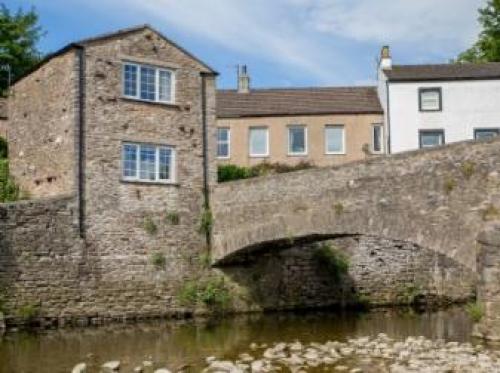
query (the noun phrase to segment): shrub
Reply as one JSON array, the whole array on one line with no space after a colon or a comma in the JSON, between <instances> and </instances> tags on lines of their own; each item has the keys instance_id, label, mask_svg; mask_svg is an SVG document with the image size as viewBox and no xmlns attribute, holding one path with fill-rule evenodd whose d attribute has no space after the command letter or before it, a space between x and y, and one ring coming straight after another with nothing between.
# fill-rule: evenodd
<instances>
[{"instance_id":1,"label":"shrub","mask_svg":"<svg viewBox=\"0 0 500 373\"><path fill-rule=\"evenodd\" d=\"M178 213L176 212L167 212L165 218L168 223L172 225L179 225L180 221L180 217Z\"/></svg>"},{"instance_id":2,"label":"shrub","mask_svg":"<svg viewBox=\"0 0 500 373\"><path fill-rule=\"evenodd\" d=\"M8 144L6 140L2 137L0 137L0 159L4 159L8 158Z\"/></svg>"},{"instance_id":3,"label":"shrub","mask_svg":"<svg viewBox=\"0 0 500 373\"><path fill-rule=\"evenodd\" d=\"M466 305L465 309L470 319L476 323L480 322L484 315L484 309L482 305L478 303L470 303Z\"/></svg>"},{"instance_id":4,"label":"shrub","mask_svg":"<svg viewBox=\"0 0 500 373\"><path fill-rule=\"evenodd\" d=\"M464 177L468 180L471 178L475 171L475 163L471 161L466 161L462 163L460 167L462 173Z\"/></svg>"},{"instance_id":5,"label":"shrub","mask_svg":"<svg viewBox=\"0 0 500 373\"><path fill-rule=\"evenodd\" d=\"M263 162L251 167L242 167L234 165L218 165L218 182L224 182L250 178L262 176L270 174L281 173L286 173L310 168L314 167L312 163L306 161L302 161L294 165L290 165L282 163L277 163Z\"/></svg>"},{"instance_id":6,"label":"shrub","mask_svg":"<svg viewBox=\"0 0 500 373\"><path fill-rule=\"evenodd\" d=\"M25 321L27 322L31 322L39 315L40 311L40 307L37 305L29 304L31 305L26 305L22 307L17 310L17 315Z\"/></svg>"},{"instance_id":7,"label":"shrub","mask_svg":"<svg viewBox=\"0 0 500 373\"><path fill-rule=\"evenodd\" d=\"M178 298L181 304L193 306L200 303L203 304L213 311L221 311L226 309L231 299L231 296L229 290L226 286L223 277L218 277L216 278L212 278L205 281L195 282L187 282L182 288L179 293Z\"/></svg>"},{"instance_id":8,"label":"shrub","mask_svg":"<svg viewBox=\"0 0 500 373\"><path fill-rule=\"evenodd\" d=\"M152 254L150 259L152 264L159 269L162 268L164 268L166 264L166 258L164 254L160 252L156 252Z\"/></svg>"},{"instance_id":9,"label":"shrub","mask_svg":"<svg viewBox=\"0 0 500 373\"><path fill-rule=\"evenodd\" d=\"M347 274L349 267L349 261L347 257L337 249L333 247L326 243L324 243L315 249L313 257L316 261L320 267L324 268L336 281L340 280L343 275Z\"/></svg>"},{"instance_id":10,"label":"shrub","mask_svg":"<svg viewBox=\"0 0 500 373\"><path fill-rule=\"evenodd\" d=\"M335 205L334 203L334 208L336 215L340 215L343 214L344 210L344 207L342 203L336 203Z\"/></svg>"},{"instance_id":11,"label":"shrub","mask_svg":"<svg viewBox=\"0 0 500 373\"><path fill-rule=\"evenodd\" d=\"M211 232L213 224L213 216L210 209L208 208L204 208L204 209L201 216L199 230L200 233L203 233L208 235Z\"/></svg>"},{"instance_id":12,"label":"shrub","mask_svg":"<svg viewBox=\"0 0 500 373\"><path fill-rule=\"evenodd\" d=\"M9 169L9 161L5 159L0 159L0 202L7 202L16 201L20 199L20 192L18 187L10 176Z\"/></svg>"},{"instance_id":13,"label":"shrub","mask_svg":"<svg viewBox=\"0 0 500 373\"><path fill-rule=\"evenodd\" d=\"M482 211L482 220L485 221L489 221L494 220L500 217L500 213L498 209L493 205L489 204L487 208Z\"/></svg>"},{"instance_id":14,"label":"shrub","mask_svg":"<svg viewBox=\"0 0 500 373\"><path fill-rule=\"evenodd\" d=\"M409 305L414 305L418 298L422 293L420 286L412 284L403 287L399 292L398 297L402 303Z\"/></svg>"},{"instance_id":15,"label":"shrub","mask_svg":"<svg viewBox=\"0 0 500 373\"><path fill-rule=\"evenodd\" d=\"M199 263L202 267L203 268L209 268L211 265L211 255L208 251L201 254L198 259Z\"/></svg>"},{"instance_id":16,"label":"shrub","mask_svg":"<svg viewBox=\"0 0 500 373\"><path fill-rule=\"evenodd\" d=\"M445 180L444 185L443 187L446 194L450 194L455 188L457 184L456 185L456 181L452 178L450 177Z\"/></svg>"},{"instance_id":17,"label":"shrub","mask_svg":"<svg viewBox=\"0 0 500 373\"><path fill-rule=\"evenodd\" d=\"M144 219L143 226L144 230L149 234L151 235L155 235L157 233L158 229L155 223L151 217L147 217Z\"/></svg>"}]
</instances>

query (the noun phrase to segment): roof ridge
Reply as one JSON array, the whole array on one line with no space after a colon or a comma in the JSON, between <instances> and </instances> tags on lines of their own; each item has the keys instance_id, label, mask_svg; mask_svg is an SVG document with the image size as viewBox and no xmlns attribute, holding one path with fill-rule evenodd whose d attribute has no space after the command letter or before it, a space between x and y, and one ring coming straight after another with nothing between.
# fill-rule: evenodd
<instances>
[{"instance_id":1,"label":"roof ridge","mask_svg":"<svg viewBox=\"0 0 500 373\"><path fill-rule=\"evenodd\" d=\"M299 91L316 90L320 91L321 90L344 89L374 89L378 88L375 85L371 86L365 85L367 86L357 86L319 86L297 87L271 87L255 88L251 88L250 93L254 92L263 91ZM237 92L237 89L218 89L217 92Z\"/></svg>"},{"instance_id":2,"label":"roof ridge","mask_svg":"<svg viewBox=\"0 0 500 373\"><path fill-rule=\"evenodd\" d=\"M403 68L412 67L432 67L439 66L448 67L453 66L457 67L466 66L475 66L496 65L500 65L500 62L476 62L472 63L467 62L463 63L442 63L436 64L432 63L424 64L394 64L393 67L405 67Z\"/></svg>"}]
</instances>

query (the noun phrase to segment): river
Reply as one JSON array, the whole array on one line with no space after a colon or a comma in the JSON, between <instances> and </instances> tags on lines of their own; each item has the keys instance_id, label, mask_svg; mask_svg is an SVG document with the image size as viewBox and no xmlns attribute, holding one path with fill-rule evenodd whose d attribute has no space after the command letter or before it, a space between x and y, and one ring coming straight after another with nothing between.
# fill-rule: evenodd
<instances>
[{"instance_id":1,"label":"river","mask_svg":"<svg viewBox=\"0 0 500 373\"><path fill-rule=\"evenodd\" d=\"M184 372L200 372L205 365L205 358L211 356L221 359L235 359L238 354L248 351L250 343L267 344L299 340L303 343L315 342L324 343L329 340L344 341L349 338L365 336L375 336L380 332L396 339L403 339L409 336L424 336L431 339L443 339L447 341L466 342L471 341L470 337L472 325L462 308L451 308L446 310L419 313L415 311L390 309L367 312L335 312L331 311L258 314L232 316L217 320L194 319L181 321L162 321L131 325L115 325L96 328L31 331L9 331L0 338L0 373L68 373L76 363L85 362L89 368L87 372L98 372L101 365L109 360L120 360L122 372L131 372L144 361L153 361L156 367L167 367L174 372L184 367Z\"/></svg>"}]
</instances>

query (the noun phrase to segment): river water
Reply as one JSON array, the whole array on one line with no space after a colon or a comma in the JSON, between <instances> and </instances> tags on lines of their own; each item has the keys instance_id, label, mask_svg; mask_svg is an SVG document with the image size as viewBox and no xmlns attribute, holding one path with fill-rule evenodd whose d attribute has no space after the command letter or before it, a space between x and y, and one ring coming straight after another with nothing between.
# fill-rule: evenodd
<instances>
[{"instance_id":1,"label":"river water","mask_svg":"<svg viewBox=\"0 0 500 373\"><path fill-rule=\"evenodd\" d=\"M173 371L183 368L185 372L198 372L202 370L205 358L209 356L233 360L239 353L248 351L250 343L269 344L299 340L303 343L314 342L324 343L329 340L344 341L350 337L375 336L379 333L385 333L392 338L403 339L409 336L424 336L428 338L462 342L471 341L470 337L472 325L462 308L452 308L445 310L421 313L411 310L381 310L362 313L358 312L315 312L256 314L229 317L218 320L196 320L152 322L135 325L116 325L98 328L70 329L30 332L8 332L0 338L0 373L68 373L76 363L85 362L90 367L89 372L98 372L101 365L109 360L120 360L122 372L129 372L146 360L154 361L156 368L167 367Z\"/></svg>"}]
</instances>

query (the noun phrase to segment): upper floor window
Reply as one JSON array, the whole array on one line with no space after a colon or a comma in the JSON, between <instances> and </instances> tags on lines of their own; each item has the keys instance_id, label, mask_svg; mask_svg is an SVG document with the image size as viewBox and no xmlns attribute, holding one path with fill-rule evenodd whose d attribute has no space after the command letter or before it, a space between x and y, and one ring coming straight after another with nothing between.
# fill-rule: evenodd
<instances>
[{"instance_id":1,"label":"upper floor window","mask_svg":"<svg viewBox=\"0 0 500 373\"><path fill-rule=\"evenodd\" d=\"M374 124L372 127L372 152L375 153L382 153L383 151L383 125L379 124Z\"/></svg>"},{"instance_id":2,"label":"upper floor window","mask_svg":"<svg viewBox=\"0 0 500 373\"><path fill-rule=\"evenodd\" d=\"M152 182L161 182L165 183L174 182L175 164L175 151L173 147L162 145L156 145L133 143L124 143L122 146L122 176L124 180L129 181Z\"/></svg>"},{"instance_id":3,"label":"upper floor window","mask_svg":"<svg viewBox=\"0 0 500 373\"><path fill-rule=\"evenodd\" d=\"M251 127L249 134L249 152L251 157L265 157L269 156L269 133L267 127Z\"/></svg>"},{"instance_id":4,"label":"upper floor window","mask_svg":"<svg viewBox=\"0 0 500 373\"><path fill-rule=\"evenodd\" d=\"M444 131L442 130L420 130L419 133L419 138L420 148L428 148L438 146L445 144Z\"/></svg>"},{"instance_id":5,"label":"upper floor window","mask_svg":"<svg viewBox=\"0 0 500 373\"><path fill-rule=\"evenodd\" d=\"M441 88L419 88L419 111L442 111L442 92Z\"/></svg>"},{"instance_id":6,"label":"upper floor window","mask_svg":"<svg viewBox=\"0 0 500 373\"><path fill-rule=\"evenodd\" d=\"M325 128L325 142L326 154L345 154L345 133L343 125L327 125Z\"/></svg>"},{"instance_id":7,"label":"upper floor window","mask_svg":"<svg viewBox=\"0 0 500 373\"><path fill-rule=\"evenodd\" d=\"M124 63L123 68L123 93L125 97L154 102L170 103L174 103L175 87L175 75L171 70L144 65L129 63Z\"/></svg>"},{"instance_id":8,"label":"upper floor window","mask_svg":"<svg viewBox=\"0 0 500 373\"><path fill-rule=\"evenodd\" d=\"M230 129L228 128L217 128L217 157L220 158L230 158Z\"/></svg>"},{"instance_id":9,"label":"upper floor window","mask_svg":"<svg viewBox=\"0 0 500 373\"><path fill-rule=\"evenodd\" d=\"M299 125L288 126L288 155L307 155L307 130L305 126Z\"/></svg>"},{"instance_id":10,"label":"upper floor window","mask_svg":"<svg viewBox=\"0 0 500 373\"><path fill-rule=\"evenodd\" d=\"M500 135L500 128L481 128L479 129L475 129L474 132L474 139L482 139L495 137L499 135Z\"/></svg>"}]
</instances>

